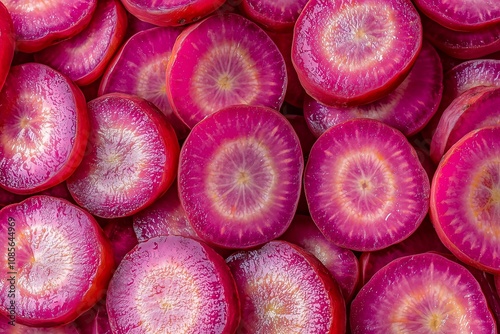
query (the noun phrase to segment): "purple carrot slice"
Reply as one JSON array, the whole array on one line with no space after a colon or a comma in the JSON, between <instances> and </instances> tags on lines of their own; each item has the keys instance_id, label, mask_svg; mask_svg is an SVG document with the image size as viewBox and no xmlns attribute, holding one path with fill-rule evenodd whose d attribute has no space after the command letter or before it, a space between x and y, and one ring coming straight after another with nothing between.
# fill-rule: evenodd
<instances>
[{"instance_id":1,"label":"purple carrot slice","mask_svg":"<svg viewBox=\"0 0 500 334\"><path fill-rule=\"evenodd\" d=\"M36 52L61 40L69 38L76 35L88 25L97 6L97 0L81 0L67 1L63 0L43 1L19 0L2 0L2 2L8 9L12 17L16 38L17 49L23 52Z\"/></svg>"},{"instance_id":2,"label":"purple carrot slice","mask_svg":"<svg viewBox=\"0 0 500 334\"><path fill-rule=\"evenodd\" d=\"M81 86L88 85L98 79L102 74L115 52L119 47L124 37L127 24L127 19L126 12L119 0L100 0L89 24L86 28L77 35L67 40L46 48L35 55L35 61L48 65L66 75L77 84Z\"/></svg>"},{"instance_id":3,"label":"purple carrot slice","mask_svg":"<svg viewBox=\"0 0 500 334\"><path fill-rule=\"evenodd\" d=\"M113 253L114 258L114 262L118 265L126 254L138 244L138 240L134 231L133 226L133 222L131 217L125 217L123 218L117 218L105 221L105 224L103 228L104 233L108 239L110 243Z\"/></svg>"},{"instance_id":4,"label":"purple carrot slice","mask_svg":"<svg viewBox=\"0 0 500 334\"><path fill-rule=\"evenodd\" d=\"M378 121L369 119L353 119L333 127L320 136L311 150L305 172L304 187L311 217L325 237L338 246L359 251L369 251L382 249L405 239L416 230L428 211L429 187L429 180L425 171L419 161L416 152L402 133L393 128Z\"/></svg>"},{"instance_id":5,"label":"purple carrot slice","mask_svg":"<svg viewBox=\"0 0 500 334\"><path fill-rule=\"evenodd\" d=\"M479 1L461 0L450 1L444 0L414 0L415 5L427 16L441 25L451 30L464 31L470 31L488 28L500 22L500 3L495 0L483 0Z\"/></svg>"},{"instance_id":6,"label":"purple carrot slice","mask_svg":"<svg viewBox=\"0 0 500 334\"><path fill-rule=\"evenodd\" d=\"M123 4L130 13L143 21L159 26L176 26L189 24L199 20L203 17L207 16L217 10L226 0L122 0Z\"/></svg>"},{"instance_id":7,"label":"purple carrot slice","mask_svg":"<svg viewBox=\"0 0 500 334\"><path fill-rule=\"evenodd\" d=\"M167 91L170 103L180 118L191 128L205 117L227 106L238 104L261 105L278 110L283 103L287 79L285 62L279 50L267 34L253 22L237 14L227 13L228 14L215 15L185 29L177 39L167 66Z\"/></svg>"},{"instance_id":8,"label":"purple carrot slice","mask_svg":"<svg viewBox=\"0 0 500 334\"><path fill-rule=\"evenodd\" d=\"M72 321L95 304L102 296L112 274L113 262L111 248L98 224L89 213L65 200L48 196L41 195L31 197L20 203L7 206L0 211L0 250L5 259L2 264L3 275L0 284L0 291L2 295L0 306L0 313L8 317L11 300L7 297L14 283L16 322L23 325L43 327L63 325ZM8 253L11 259L7 258Z\"/></svg>"},{"instance_id":9,"label":"purple carrot slice","mask_svg":"<svg viewBox=\"0 0 500 334\"><path fill-rule=\"evenodd\" d=\"M138 244L135 248L124 257L110 282L106 302L112 332L117 334L126 333L201 333L230 334L235 332L240 318L240 307L235 283L223 258L208 246L192 239L179 236L160 236Z\"/></svg>"},{"instance_id":10,"label":"purple carrot slice","mask_svg":"<svg viewBox=\"0 0 500 334\"><path fill-rule=\"evenodd\" d=\"M189 222L186 213L179 200L177 182L174 183L167 192L157 200L152 205L133 216L133 228L139 242L145 241L153 237L160 236L176 235L198 239L200 239Z\"/></svg>"},{"instance_id":11,"label":"purple carrot slice","mask_svg":"<svg viewBox=\"0 0 500 334\"><path fill-rule=\"evenodd\" d=\"M432 184L430 202L431 219L441 240L458 259L476 268L495 274L500 274L500 247L498 241L498 222L500 218L500 126L484 128L470 132L451 147L441 160L436 171Z\"/></svg>"},{"instance_id":12,"label":"purple carrot slice","mask_svg":"<svg viewBox=\"0 0 500 334\"><path fill-rule=\"evenodd\" d=\"M82 159L89 134L89 124L85 99L79 88L63 75L47 66L35 63L29 63L12 67L0 95L0 103L2 114L0 118L0 186L11 192L22 194L32 194L49 188L67 179L75 170Z\"/></svg>"},{"instance_id":13,"label":"purple carrot slice","mask_svg":"<svg viewBox=\"0 0 500 334\"><path fill-rule=\"evenodd\" d=\"M109 93L87 103L92 133L89 138L86 155L74 173L67 181L68 188L75 201L94 215L104 218L116 218L132 215L150 205L163 193L167 190L174 180L178 162L179 146L174 130L156 107L145 100L135 96L119 93Z\"/></svg>"},{"instance_id":14,"label":"purple carrot slice","mask_svg":"<svg viewBox=\"0 0 500 334\"><path fill-rule=\"evenodd\" d=\"M9 72L10 67L14 57L15 45L15 40L14 29L11 17L5 5L0 2L0 91L3 86L7 76Z\"/></svg>"},{"instance_id":15,"label":"purple carrot slice","mask_svg":"<svg viewBox=\"0 0 500 334\"><path fill-rule=\"evenodd\" d=\"M438 108L441 99L443 87L443 73L439 56L435 50L429 43L424 41L421 51L411 71L402 83L392 92L377 101L364 105L348 107L344 106L328 106L321 103L308 96L305 98L304 109L304 115L311 131L318 137L329 128L347 120L360 117L376 119L397 129L407 136L413 135L422 129L429 121Z\"/></svg>"},{"instance_id":16,"label":"purple carrot slice","mask_svg":"<svg viewBox=\"0 0 500 334\"><path fill-rule=\"evenodd\" d=\"M127 40L132 36L138 32L157 27L157 26L147 22L142 21L131 14L127 10L127 30L125 36L125 40Z\"/></svg>"},{"instance_id":17,"label":"purple carrot slice","mask_svg":"<svg viewBox=\"0 0 500 334\"><path fill-rule=\"evenodd\" d=\"M101 299L95 306L80 316L75 322L79 329L81 334L112 334L112 333L106 308L106 303L105 299Z\"/></svg>"},{"instance_id":18,"label":"purple carrot slice","mask_svg":"<svg viewBox=\"0 0 500 334\"><path fill-rule=\"evenodd\" d=\"M437 254L426 253L396 259L376 273L368 283L362 288L353 301L351 305L350 321L353 334L439 333L466 333L477 334L496 333L496 325L479 284L468 270L459 264Z\"/></svg>"},{"instance_id":19,"label":"purple carrot slice","mask_svg":"<svg viewBox=\"0 0 500 334\"><path fill-rule=\"evenodd\" d=\"M497 23L491 27L484 28L480 30L469 32L451 30L422 15L421 17L424 33L424 37L434 44L434 46L447 54L458 59L472 59L482 57L492 53L500 51L500 23Z\"/></svg>"},{"instance_id":20,"label":"purple carrot slice","mask_svg":"<svg viewBox=\"0 0 500 334\"><path fill-rule=\"evenodd\" d=\"M130 38L120 50L108 67L104 75L99 88L99 95L115 92L125 93L141 97L153 103L166 116L168 121L175 129L178 139L184 139L190 131L173 111L167 97L165 75L168 60L170 57L175 40L179 35L182 29L169 27L162 28L158 27L139 32Z\"/></svg>"},{"instance_id":21,"label":"purple carrot slice","mask_svg":"<svg viewBox=\"0 0 500 334\"><path fill-rule=\"evenodd\" d=\"M468 90L454 100L444 111L437 126L431 141L430 151L431 157L437 164L446 151L463 136L472 130L490 125L500 124L500 109L498 109L500 98L500 87L477 86Z\"/></svg>"},{"instance_id":22,"label":"purple carrot slice","mask_svg":"<svg viewBox=\"0 0 500 334\"><path fill-rule=\"evenodd\" d=\"M307 2L307 0L286 0L282 1L266 0L242 0L240 7L244 15L267 29L274 31L292 31L296 21Z\"/></svg>"},{"instance_id":23,"label":"purple carrot slice","mask_svg":"<svg viewBox=\"0 0 500 334\"><path fill-rule=\"evenodd\" d=\"M373 275L390 262L398 258L432 251L446 254L450 251L442 244L430 220L426 217L416 231L406 239L399 243L378 251L368 252L362 253L359 259L361 270L361 286L363 286L370 280Z\"/></svg>"},{"instance_id":24,"label":"purple carrot slice","mask_svg":"<svg viewBox=\"0 0 500 334\"><path fill-rule=\"evenodd\" d=\"M302 85L310 96L327 105L344 104L357 105L375 101L396 88L405 78L415 61L420 50L422 41L422 28L419 16L410 0L342 0L338 1L322 0L310 0L304 8L295 25L292 52L292 60Z\"/></svg>"},{"instance_id":25,"label":"purple carrot slice","mask_svg":"<svg viewBox=\"0 0 500 334\"><path fill-rule=\"evenodd\" d=\"M296 215L293 220L288 230L282 235L280 239L296 244L312 254L326 267L340 287L343 296L347 303L351 301L360 278L360 269L358 260L352 251L335 245L328 241L318 229L310 217L302 215Z\"/></svg>"},{"instance_id":26,"label":"purple carrot slice","mask_svg":"<svg viewBox=\"0 0 500 334\"><path fill-rule=\"evenodd\" d=\"M193 128L181 149L178 178L179 196L188 218L199 237L211 244L225 248L250 248L267 242L281 235L288 227L296 210L300 192L303 167L303 159L299 140L292 127L285 117L272 109L260 106L239 105L226 108L206 118Z\"/></svg>"},{"instance_id":27,"label":"purple carrot slice","mask_svg":"<svg viewBox=\"0 0 500 334\"><path fill-rule=\"evenodd\" d=\"M238 330L240 334L261 333L277 334L290 332L314 334L319 333L339 334L345 333L346 325L346 316L345 303L337 283L333 280L325 267L313 256L299 247L284 241L271 241L257 250L237 252L232 255L226 260L230 268L236 283L240 297L242 316Z\"/></svg>"},{"instance_id":28,"label":"purple carrot slice","mask_svg":"<svg viewBox=\"0 0 500 334\"><path fill-rule=\"evenodd\" d=\"M26 326L16 323L15 321L11 322L10 318L6 318L0 315L0 333L3 334L80 334L80 333L74 323L69 324L55 327L34 327ZM108 334L107 332L102 334Z\"/></svg>"}]
</instances>

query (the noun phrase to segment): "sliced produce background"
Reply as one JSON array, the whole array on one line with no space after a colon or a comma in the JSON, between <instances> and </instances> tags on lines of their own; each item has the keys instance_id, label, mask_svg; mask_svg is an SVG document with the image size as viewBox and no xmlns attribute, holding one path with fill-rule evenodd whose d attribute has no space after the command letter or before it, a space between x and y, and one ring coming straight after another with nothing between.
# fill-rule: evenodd
<instances>
[{"instance_id":1,"label":"sliced produce background","mask_svg":"<svg viewBox=\"0 0 500 334\"><path fill-rule=\"evenodd\" d=\"M57 0L0 0L0 325L0 333L260 333L265 334L318 333L497 333L500 315L500 2L495 0Z\"/></svg>"}]
</instances>

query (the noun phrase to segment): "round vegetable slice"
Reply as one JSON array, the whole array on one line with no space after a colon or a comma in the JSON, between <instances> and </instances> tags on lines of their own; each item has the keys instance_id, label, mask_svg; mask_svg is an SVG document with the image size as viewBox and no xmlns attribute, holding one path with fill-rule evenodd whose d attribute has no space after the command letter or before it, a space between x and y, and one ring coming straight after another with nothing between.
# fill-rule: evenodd
<instances>
[{"instance_id":1,"label":"round vegetable slice","mask_svg":"<svg viewBox=\"0 0 500 334\"><path fill-rule=\"evenodd\" d=\"M95 304L102 296L111 276L113 267L113 257L110 245L96 221L89 213L65 200L48 196L40 195L31 197L20 203L7 206L0 211L0 254L2 254L2 271L5 278L0 281L0 292L3 296L0 305L0 313L8 317L12 298L7 298L14 284L16 322L24 325L44 327L62 325L72 321Z\"/></svg>"},{"instance_id":2,"label":"round vegetable slice","mask_svg":"<svg viewBox=\"0 0 500 334\"><path fill-rule=\"evenodd\" d=\"M308 96L305 98L304 109L304 115L311 131L318 137L329 128L346 120L360 117L377 119L399 130L407 136L414 135L426 125L437 110L441 99L443 88L443 73L439 56L430 43L424 42L418 57L411 71L402 83L392 92L377 101L364 105L348 107L344 106L328 106L321 103Z\"/></svg>"},{"instance_id":3,"label":"round vegetable slice","mask_svg":"<svg viewBox=\"0 0 500 334\"><path fill-rule=\"evenodd\" d=\"M327 240L325 238L317 228L310 217L302 215L296 215L287 231L281 237L281 239L296 244L312 254L326 267L340 287L344 299L348 302L352 299L360 277L360 273L358 261L354 253L350 250L336 246Z\"/></svg>"},{"instance_id":4,"label":"round vegetable slice","mask_svg":"<svg viewBox=\"0 0 500 334\"><path fill-rule=\"evenodd\" d=\"M34 63L28 63L12 67L0 95L0 103L2 115L0 119L0 186L12 192L22 194L32 194L49 188L67 179L75 170L82 159L89 134L89 124L85 99L81 91L65 76L45 65Z\"/></svg>"},{"instance_id":5,"label":"round vegetable slice","mask_svg":"<svg viewBox=\"0 0 500 334\"><path fill-rule=\"evenodd\" d=\"M94 215L104 218L116 218L132 215L149 205L168 189L174 180L178 164L179 145L173 129L157 108L142 98L120 93L109 93L89 102L88 109L92 133L89 138L86 155L76 170L67 181L68 188L75 201Z\"/></svg>"},{"instance_id":6,"label":"round vegetable slice","mask_svg":"<svg viewBox=\"0 0 500 334\"><path fill-rule=\"evenodd\" d=\"M410 0L342 0L338 1L322 0L312 0L307 3L297 21L294 30L294 39L292 49L292 60L302 84L308 94L326 105L343 104L357 105L375 101L394 89L403 81L416 59L421 47L422 39L422 28L419 16Z\"/></svg>"},{"instance_id":7,"label":"round vegetable slice","mask_svg":"<svg viewBox=\"0 0 500 334\"><path fill-rule=\"evenodd\" d=\"M470 132L449 149L438 166L432 184L430 202L431 219L441 240L458 259L476 268L496 274L500 274L500 247L498 241L500 233L499 225L500 215L500 126L484 128Z\"/></svg>"},{"instance_id":8,"label":"round vegetable slice","mask_svg":"<svg viewBox=\"0 0 500 334\"><path fill-rule=\"evenodd\" d=\"M469 271L462 266L438 254L426 253L401 258L393 261L376 273L372 278L360 291L351 304L350 323L353 334L432 333L472 333L476 334L496 333L496 325L479 284Z\"/></svg>"},{"instance_id":9,"label":"round vegetable slice","mask_svg":"<svg viewBox=\"0 0 500 334\"><path fill-rule=\"evenodd\" d=\"M169 100L174 110L190 129L205 117L227 106L238 104L261 105L279 110L284 100L287 79L285 62L279 50L267 34L254 23L237 14L228 13L212 16L184 30L177 39L167 66L167 91Z\"/></svg>"},{"instance_id":10,"label":"round vegetable slice","mask_svg":"<svg viewBox=\"0 0 500 334\"><path fill-rule=\"evenodd\" d=\"M295 23L300 13L306 4L308 0L283 0L279 1L269 0L242 0L240 5L243 14L255 22L263 26L267 29L274 31L292 31Z\"/></svg>"},{"instance_id":11,"label":"round vegetable slice","mask_svg":"<svg viewBox=\"0 0 500 334\"><path fill-rule=\"evenodd\" d=\"M197 21L201 18L206 16L218 9L226 0L122 0L123 4L130 13L141 20L159 26L174 26L185 25Z\"/></svg>"},{"instance_id":12,"label":"round vegetable slice","mask_svg":"<svg viewBox=\"0 0 500 334\"><path fill-rule=\"evenodd\" d=\"M276 111L266 107L240 105L226 108L206 118L193 128L181 149L178 182L180 199L189 220L199 237L212 244L225 248L248 248L262 244L281 235L289 225L296 210L300 192L303 167L303 159L299 140L288 120Z\"/></svg>"},{"instance_id":13,"label":"round vegetable slice","mask_svg":"<svg viewBox=\"0 0 500 334\"><path fill-rule=\"evenodd\" d=\"M495 0L457 0L453 1L441 0L414 0L415 5L427 16L441 25L453 30L464 31L469 31L488 28L500 22L500 3Z\"/></svg>"},{"instance_id":14,"label":"round vegetable slice","mask_svg":"<svg viewBox=\"0 0 500 334\"><path fill-rule=\"evenodd\" d=\"M242 315L238 333L272 334L287 333L306 333L310 334L323 333L345 333L346 325L346 316L345 303L338 286L321 263L310 254L297 246L284 241L272 241L256 250L239 252L228 257L227 262L235 280L240 298Z\"/></svg>"},{"instance_id":15,"label":"round vegetable slice","mask_svg":"<svg viewBox=\"0 0 500 334\"><path fill-rule=\"evenodd\" d=\"M235 284L230 272L222 257L209 247L192 239L179 236L163 236L153 238L139 244L125 256L116 271L109 285L106 302L112 333L203 333L226 334L234 333L239 322L240 312L238 296Z\"/></svg>"},{"instance_id":16,"label":"round vegetable slice","mask_svg":"<svg viewBox=\"0 0 500 334\"><path fill-rule=\"evenodd\" d=\"M35 52L40 50L61 40L69 38L76 35L88 25L97 6L97 0L78 0L70 1L60 0L42 1L20 0L2 0L2 3L6 6L12 17L16 38L17 49L23 52Z\"/></svg>"},{"instance_id":17,"label":"round vegetable slice","mask_svg":"<svg viewBox=\"0 0 500 334\"><path fill-rule=\"evenodd\" d=\"M367 251L382 249L403 240L416 230L428 212L429 180L412 146L400 132L378 121L369 119L354 119L332 127L321 136L312 147L305 173L304 186L306 197L312 218L325 237L338 246L354 250Z\"/></svg>"},{"instance_id":18,"label":"round vegetable slice","mask_svg":"<svg viewBox=\"0 0 500 334\"><path fill-rule=\"evenodd\" d=\"M100 0L89 24L86 28L77 35L67 40L46 48L35 55L35 61L48 65L66 75L77 84L81 86L88 85L96 80L101 76L112 57L122 41L126 32L127 20L127 16L125 11L119 0Z\"/></svg>"},{"instance_id":19,"label":"round vegetable slice","mask_svg":"<svg viewBox=\"0 0 500 334\"><path fill-rule=\"evenodd\" d=\"M0 91L3 86L10 69L11 63L14 57L15 43L14 30L11 17L5 5L0 2Z\"/></svg>"},{"instance_id":20,"label":"round vegetable slice","mask_svg":"<svg viewBox=\"0 0 500 334\"><path fill-rule=\"evenodd\" d=\"M124 45L108 67L102 79L99 89L99 95L115 92L125 93L141 97L153 103L166 117L169 122L175 129L178 139L184 139L190 131L173 111L167 96L165 74L168 60L171 54L174 43L181 32L181 28L163 27L158 27L139 32L130 38Z\"/></svg>"}]
</instances>

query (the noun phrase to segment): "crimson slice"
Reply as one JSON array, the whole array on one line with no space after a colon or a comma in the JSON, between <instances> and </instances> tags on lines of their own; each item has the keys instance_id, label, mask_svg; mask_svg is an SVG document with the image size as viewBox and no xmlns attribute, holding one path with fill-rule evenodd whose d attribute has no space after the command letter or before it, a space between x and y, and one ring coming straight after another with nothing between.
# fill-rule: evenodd
<instances>
[{"instance_id":1,"label":"crimson slice","mask_svg":"<svg viewBox=\"0 0 500 334\"><path fill-rule=\"evenodd\" d=\"M320 333L337 334L345 333L346 325L346 316L345 303L338 286L321 263L316 258L299 247L284 241L272 241L258 249L234 253L227 260L228 265L234 277L240 298L242 315L238 333L245 334L259 334L304 333L313 334Z\"/></svg>"},{"instance_id":2,"label":"crimson slice","mask_svg":"<svg viewBox=\"0 0 500 334\"><path fill-rule=\"evenodd\" d=\"M229 334L234 333L240 318L240 311L238 295L233 278L223 258L208 246L192 239L179 236L159 236L140 243L125 256L116 271L109 285L106 302L107 310L112 332L116 334L127 333L199 333Z\"/></svg>"},{"instance_id":3,"label":"crimson slice","mask_svg":"<svg viewBox=\"0 0 500 334\"><path fill-rule=\"evenodd\" d=\"M382 97L397 87L405 78L415 61L420 50L422 41L422 27L418 13L409 0L342 0L338 1L322 0L311 0L306 4L295 25L292 52L292 60L303 87L310 96L327 105L343 104L356 105L372 102Z\"/></svg>"},{"instance_id":4,"label":"crimson slice","mask_svg":"<svg viewBox=\"0 0 500 334\"><path fill-rule=\"evenodd\" d=\"M403 134L393 128L378 121L369 119L354 119L332 127L319 137L311 150L305 172L304 187L311 217L325 237L338 246L359 251L368 251L382 249L405 239L417 229L427 213L429 205L429 179L419 160L415 151Z\"/></svg>"},{"instance_id":5,"label":"crimson slice","mask_svg":"<svg viewBox=\"0 0 500 334\"><path fill-rule=\"evenodd\" d=\"M99 225L89 213L65 200L43 195L31 197L20 203L7 206L0 210L0 233L3 277L0 283L0 292L6 297L1 298L0 313L8 317L10 301L8 297L11 281L6 280L14 275L15 287L16 322L23 325L38 327L58 326L69 323L94 305L102 296L111 276L114 264L111 248ZM15 258L8 261L8 254L13 254L10 248L14 248Z\"/></svg>"},{"instance_id":6,"label":"crimson slice","mask_svg":"<svg viewBox=\"0 0 500 334\"><path fill-rule=\"evenodd\" d=\"M275 31L292 31L295 23L299 15L306 4L308 0L285 0L281 1L267 0L242 0L240 7L244 15L267 29Z\"/></svg>"},{"instance_id":7,"label":"crimson slice","mask_svg":"<svg viewBox=\"0 0 500 334\"><path fill-rule=\"evenodd\" d=\"M253 22L237 14L227 13L212 16L185 29L177 39L167 66L167 91L169 100L175 112L190 129L205 117L225 107L237 104L262 105L279 110L284 100L287 78L285 62L278 48L267 34Z\"/></svg>"},{"instance_id":8,"label":"crimson slice","mask_svg":"<svg viewBox=\"0 0 500 334\"><path fill-rule=\"evenodd\" d=\"M267 242L281 235L287 228L292 220L297 207L300 192L303 169L303 159L299 140L288 120L276 111L267 107L239 105L223 109L206 118L193 128L181 149L178 177L179 197L193 228L199 237L211 244L225 248L250 248Z\"/></svg>"},{"instance_id":9,"label":"crimson slice","mask_svg":"<svg viewBox=\"0 0 500 334\"><path fill-rule=\"evenodd\" d=\"M89 133L89 124L85 99L81 91L65 76L45 65L34 63L28 63L12 67L0 95L0 186L9 191L20 194L32 194L49 188L67 179L75 170L82 160Z\"/></svg>"},{"instance_id":10,"label":"crimson slice","mask_svg":"<svg viewBox=\"0 0 500 334\"><path fill-rule=\"evenodd\" d=\"M115 218L129 216L145 208L168 189L174 180L178 164L179 145L173 129L158 109L145 100L135 96L119 93L109 93L87 103L92 133L89 138L86 155L76 170L67 181L68 188L75 201L94 215L104 218Z\"/></svg>"},{"instance_id":11,"label":"crimson slice","mask_svg":"<svg viewBox=\"0 0 500 334\"><path fill-rule=\"evenodd\" d=\"M3 86L7 76L12 62L14 57L15 45L15 41L14 30L11 17L5 5L0 2L0 91Z\"/></svg>"}]
</instances>

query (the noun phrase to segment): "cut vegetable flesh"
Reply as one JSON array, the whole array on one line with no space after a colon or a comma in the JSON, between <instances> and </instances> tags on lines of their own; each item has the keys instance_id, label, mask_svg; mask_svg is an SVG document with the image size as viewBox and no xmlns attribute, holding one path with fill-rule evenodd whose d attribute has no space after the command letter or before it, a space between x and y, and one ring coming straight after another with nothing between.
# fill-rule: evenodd
<instances>
[{"instance_id":1,"label":"cut vegetable flesh","mask_svg":"<svg viewBox=\"0 0 500 334\"><path fill-rule=\"evenodd\" d=\"M75 201L94 215L105 218L115 218L129 216L146 207L167 190L174 180L178 162L179 146L174 130L163 117L159 110L141 98L119 93L112 93L102 96L88 103L88 108L92 133L89 139L86 155L74 174L67 181L68 188Z\"/></svg>"},{"instance_id":2,"label":"cut vegetable flesh","mask_svg":"<svg viewBox=\"0 0 500 334\"><path fill-rule=\"evenodd\" d=\"M500 100L500 88L480 86L468 90L458 97L445 109L432 138L430 150L431 157L434 162L438 163L444 153L463 136L472 130L490 125L500 124L500 111L498 107Z\"/></svg>"},{"instance_id":3,"label":"cut vegetable flesh","mask_svg":"<svg viewBox=\"0 0 500 334\"><path fill-rule=\"evenodd\" d=\"M81 86L88 85L99 78L102 74L111 58L119 46L125 34L127 23L127 15L119 0L100 0L98 5L88 26L77 35L68 40L46 48L35 55L35 61L48 65L66 75L77 84Z\"/></svg>"},{"instance_id":4,"label":"cut vegetable flesh","mask_svg":"<svg viewBox=\"0 0 500 334\"><path fill-rule=\"evenodd\" d=\"M31 197L20 203L11 205L0 210L0 237L2 242L0 250L3 257L2 271L15 279L10 281L3 279L0 283L0 291L3 296L0 311L5 316L9 315L10 299L6 297L12 289L12 282L15 283L15 296L16 322L24 325L44 327L61 325L75 320L78 315L91 307L102 296L112 273L113 264L112 251L100 227L92 216L80 208L62 199L41 195ZM8 259L8 254L13 255L9 247L14 249L15 259Z\"/></svg>"},{"instance_id":5,"label":"cut vegetable flesh","mask_svg":"<svg viewBox=\"0 0 500 334\"><path fill-rule=\"evenodd\" d=\"M167 96L165 74L168 60L171 54L174 43L181 31L181 28L158 27L139 32L131 37L124 45L109 66L104 75L99 88L99 95L115 92L125 93L141 97L151 102L160 109L176 132L178 139L184 139L190 131L173 111Z\"/></svg>"},{"instance_id":6,"label":"cut vegetable flesh","mask_svg":"<svg viewBox=\"0 0 500 334\"><path fill-rule=\"evenodd\" d=\"M15 43L14 30L11 17L6 7L0 1L0 91L2 88L9 71L14 55L15 47Z\"/></svg>"},{"instance_id":7,"label":"cut vegetable flesh","mask_svg":"<svg viewBox=\"0 0 500 334\"><path fill-rule=\"evenodd\" d=\"M304 113L310 129L318 137L329 128L347 120L360 117L376 119L397 129L407 136L413 135L425 126L437 110L441 99L443 87L443 73L439 56L435 50L428 42L424 42L420 53L411 71L402 83L392 92L377 101L364 105L348 107L342 106L327 106L315 100L309 96L305 98Z\"/></svg>"},{"instance_id":8,"label":"cut vegetable flesh","mask_svg":"<svg viewBox=\"0 0 500 334\"><path fill-rule=\"evenodd\" d=\"M454 31L446 28L423 15L421 18L424 31L424 37L436 46L440 50L453 57L460 59L472 59L482 57L495 52L500 51L500 22L490 27L475 31L469 32Z\"/></svg>"},{"instance_id":9,"label":"cut vegetable flesh","mask_svg":"<svg viewBox=\"0 0 500 334\"><path fill-rule=\"evenodd\" d=\"M72 1L58 0L23 1L15 0L3 0L2 2L8 9L12 18L16 35L17 49L23 52L36 52L56 42L76 35L88 25L95 10L97 5L97 0L76 0Z\"/></svg>"},{"instance_id":10,"label":"cut vegetable flesh","mask_svg":"<svg viewBox=\"0 0 500 334\"><path fill-rule=\"evenodd\" d=\"M245 252L238 252L228 257L227 262L235 280L240 298L242 315L237 333L273 334L288 333L306 333L310 334L323 333L345 333L346 320L345 303L338 286L318 260L300 248L285 241L271 241L259 249Z\"/></svg>"},{"instance_id":11,"label":"cut vegetable flesh","mask_svg":"<svg viewBox=\"0 0 500 334\"><path fill-rule=\"evenodd\" d=\"M311 150L305 172L304 189L312 218L325 237L338 246L355 250L364 251L382 249L403 240L416 230L428 211L429 187L429 180L412 146L400 132L378 121L369 119L354 119L332 127L319 138Z\"/></svg>"},{"instance_id":12,"label":"cut vegetable flesh","mask_svg":"<svg viewBox=\"0 0 500 334\"><path fill-rule=\"evenodd\" d=\"M228 13L209 17L203 21L184 30L175 43L167 68L167 91L170 103L181 119L191 128L205 117L227 106L238 104L260 105L279 110L284 99L287 77L284 59L277 47L264 31L254 23L237 14Z\"/></svg>"},{"instance_id":13,"label":"cut vegetable flesh","mask_svg":"<svg viewBox=\"0 0 500 334\"><path fill-rule=\"evenodd\" d=\"M208 117L192 129L181 150L178 182L180 199L190 222L199 237L212 244L227 248L248 248L262 244L281 235L289 225L296 209L301 187L301 178L303 170L303 159L299 141L292 127L285 117L274 110L264 107L240 105L226 108Z\"/></svg>"},{"instance_id":14,"label":"cut vegetable flesh","mask_svg":"<svg viewBox=\"0 0 500 334\"><path fill-rule=\"evenodd\" d=\"M358 261L353 252L347 249L338 247L327 240L325 238L317 228L310 217L302 215L296 215L290 226L281 238L286 241L296 244L312 254L326 267L340 287L344 299L348 302L352 299L360 277Z\"/></svg>"},{"instance_id":15,"label":"cut vegetable flesh","mask_svg":"<svg viewBox=\"0 0 500 334\"><path fill-rule=\"evenodd\" d=\"M239 302L235 284L230 272L223 259L209 247L195 240L178 236L160 236L141 243L125 256L115 273L109 285L106 302L112 333L203 333L226 334L234 333L238 324L240 313Z\"/></svg>"},{"instance_id":16,"label":"cut vegetable flesh","mask_svg":"<svg viewBox=\"0 0 500 334\"><path fill-rule=\"evenodd\" d=\"M409 0L354 0L346 1L312 0L307 3L296 23L294 31L294 40L292 48L292 60L302 84L308 94L326 105L343 104L357 105L374 101L396 88L405 78L416 59L421 47L422 37L422 28L418 13Z\"/></svg>"},{"instance_id":17,"label":"cut vegetable flesh","mask_svg":"<svg viewBox=\"0 0 500 334\"><path fill-rule=\"evenodd\" d=\"M198 239L200 239L189 222L186 213L179 200L178 193L177 182L174 182L167 192L150 206L133 216L133 227L139 243L154 237L162 235L166 236L171 235L176 235Z\"/></svg>"},{"instance_id":18,"label":"cut vegetable flesh","mask_svg":"<svg viewBox=\"0 0 500 334\"><path fill-rule=\"evenodd\" d=\"M207 16L221 6L226 0L122 0L123 4L129 12L141 20L159 26L173 26L186 25L197 21L201 18Z\"/></svg>"},{"instance_id":19,"label":"cut vegetable flesh","mask_svg":"<svg viewBox=\"0 0 500 334\"><path fill-rule=\"evenodd\" d=\"M439 0L414 0L415 5L427 16L441 25L453 30L462 31L469 31L487 28L500 22L500 3L495 0L459 0L455 1Z\"/></svg>"},{"instance_id":20,"label":"cut vegetable flesh","mask_svg":"<svg viewBox=\"0 0 500 334\"><path fill-rule=\"evenodd\" d=\"M266 28L273 31L292 31L297 18L307 2L307 0L243 0L241 3L241 8L245 16L260 24Z\"/></svg>"},{"instance_id":21,"label":"cut vegetable flesh","mask_svg":"<svg viewBox=\"0 0 500 334\"><path fill-rule=\"evenodd\" d=\"M360 291L351 304L350 323L353 334L440 333L496 333L496 326L480 286L470 272L462 266L437 254L427 253L404 257L393 261L376 273L373 277Z\"/></svg>"},{"instance_id":22,"label":"cut vegetable flesh","mask_svg":"<svg viewBox=\"0 0 500 334\"><path fill-rule=\"evenodd\" d=\"M86 104L83 94L69 79L45 65L34 63L29 63L12 67L0 95L0 104L2 108L2 116L0 120L0 186L12 192L22 194L32 194L49 188L67 179L74 171L82 159L89 134L89 127Z\"/></svg>"},{"instance_id":23,"label":"cut vegetable flesh","mask_svg":"<svg viewBox=\"0 0 500 334\"><path fill-rule=\"evenodd\" d=\"M440 238L453 254L462 261L476 268L496 274L500 274L500 248L498 240L500 236L500 126L484 128L470 132L449 149L441 161L434 176L431 192L430 210L432 221Z\"/></svg>"}]
</instances>

